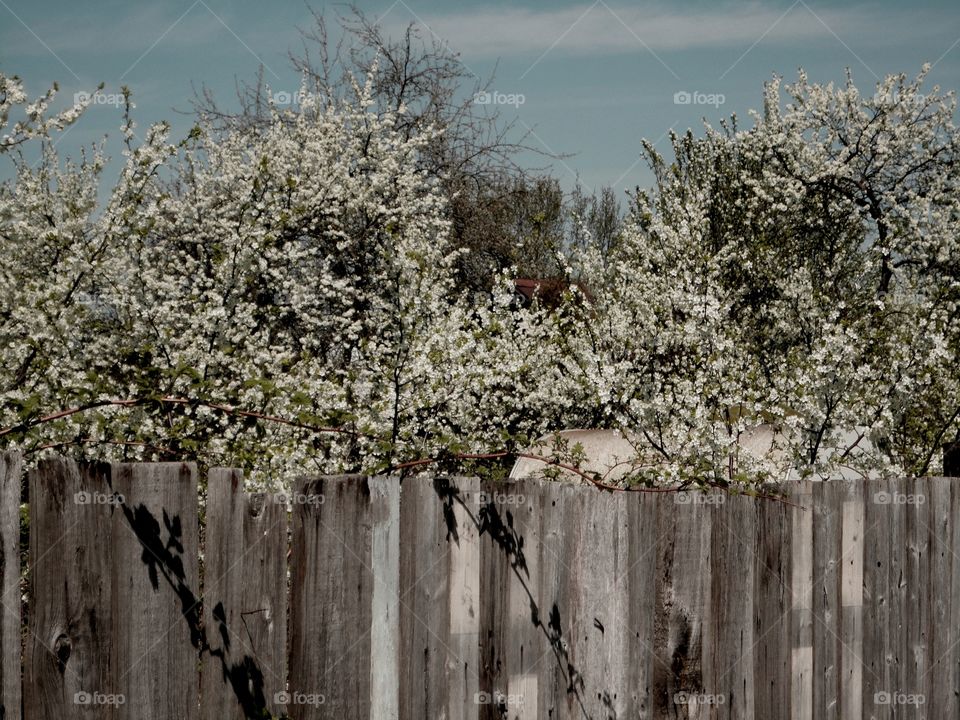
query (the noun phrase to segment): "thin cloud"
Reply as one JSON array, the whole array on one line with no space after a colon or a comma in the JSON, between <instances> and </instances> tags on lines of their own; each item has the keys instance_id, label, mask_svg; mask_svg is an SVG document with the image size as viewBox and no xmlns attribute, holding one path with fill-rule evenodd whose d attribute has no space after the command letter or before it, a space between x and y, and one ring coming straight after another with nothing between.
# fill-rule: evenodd
<instances>
[{"instance_id":1,"label":"thin cloud","mask_svg":"<svg viewBox=\"0 0 960 720\"><path fill-rule=\"evenodd\" d=\"M542 53L613 54L632 53L643 49L643 44L654 51L666 51L724 47L749 46L762 36L767 44L793 44L832 38L825 26L839 36L852 39L869 38L872 44L905 41L905 31L917 35L928 35L942 25L942 18L925 23L915 10L846 7L830 9L816 8L816 17L800 3L782 18L785 8L755 5L719 6L707 10L685 11L671 7L650 7L622 6L602 2L558 9L536 10L513 7L437 15L421 15L424 23L453 49L469 57L504 57ZM411 20L396 8L382 21L390 30L398 29Z\"/></svg>"},{"instance_id":2,"label":"thin cloud","mask_svg":"<svg viewBox=\"0 0 960 720\"><path fill-rule=\"evenodd\" d=\"M176 12L160 4L136 7L105 17L83 12L51 14L39 21L26 20L33 31L57 52L86 60L91 56L114 53L134 53L132 60L157 40L158 36L171 26L188 5ZM198 3L161 42L166 47L202 47L221 35L228 35L222 25ZM6 52L10 57L30 57L44 54L48 51L25 31L9 23L4 23L6 27L0 35Z\"/></svg>"}]
</instances>

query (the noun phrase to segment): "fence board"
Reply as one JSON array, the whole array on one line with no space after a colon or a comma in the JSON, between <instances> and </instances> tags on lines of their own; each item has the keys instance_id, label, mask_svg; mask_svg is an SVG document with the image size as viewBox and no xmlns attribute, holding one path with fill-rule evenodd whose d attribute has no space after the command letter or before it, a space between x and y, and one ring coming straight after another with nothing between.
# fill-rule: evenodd
<instances>
[{"instance_id":1,"label":"fence board","mask_svg":"<svg viewBox=\"0 0 960 720\"><path fill-rule=\"evenodd\" d=\"M953 682L953 670L955 654L953 634L950 629L958 626L954 619L955 606L958 600L949 591L953 586L957 561L954 548L960 547L952 544L956 525L951 489L954 482L947 478L934 478L928 482L926 501L930 506L931 577L935 587L945 588L948 592L934 592L933 586L930 590L931 605L929 631L930 635L930 653L927 685L932 690L931 702L925 709L929 717L957 717L960 712L956 693L937 692L941 688L957 687Z\"/></svg>"},{"instance_id":2,"label":"fence board","mask_svg":"<svg viewBox=\"0 0 960 720\"><path fill-rule=\"evenodd\" d=\"M624 717L652 720L656 717L653 711L653 698L652 694L655 653L654 625L656 594L658 536L656 523L648 521L658 515L657 504L663 501L657 494L639 493L627 498L629 566L627 570L629 601L623 630L628 646L629 657L627 666L631 671L629 683L622 691L629 694L629 702Z\"/></svg>"},{"instance_id":3,"label":"fence board","mask_svg":"<svg viewBox=\"0 0 960 720\"><path fill-rule=\"evenodd\" d=\"M653 677L654 718L705 718L709 716L708 708L685 702L689 695L703 695L703 631L705 612L709 602L711 582L711 514L707 505L696 503L679 503L676 498L659 502L656 520L660 542L658 548L654 639L655 662Z\"/></svg>"},{"instance_id":4,"label":"fence board","mask_svg":"<svg viewBox=\"0 0 960 720\"><path fill-rule=\"evenodd\" d=\"M841 504L843 495L839 483L813 482L813 601L812 612L814 675L813 709L816 720L844 720L840 714L841 698L841 649L840 560L842 556L841 533L842 519Z\"/></svg>"},{"instance_id":5,"label":"fence board","mask_svg":"<svg viewBox=\"0 0 960 720\"><path fill-rule=\"evenodd\" d=\"M813 689L818 678L814 670L813 648L814 542L814 517L816 510L813 499L813 484L809 481L800 481L789 495L793 502L791 532L793 554L791 563L790 590L792 609L790 614L791 680L790 716L792 720L814 720Z\"/></svg>"},{"instance_id":6,"label":"fence board","mask_svg":"<svg viewBox=\"0 0 960 720\"><path fill-rule=\"evenodd\" d=\"M837 492L837 503L840 508L841 525L840 586L840 622L841 626L840 643L840 717L861 717L863 713L863 661L864 632L863 623L864 585L863 581L865 549L864 531L865 525L863 483L850 480L837 482L834 487Z\"/></svg>"},{"instance_id":7,"label":"fence board","mask_svg":"<svg viewBox=\"0 0 960 720\"><path fill-rule=\"evenodd\" d=\"M307 479L298 483L297 498L323 498L318 502L307 501L294 503L292 559L290 677L290 704L287 711L292 720L351 717L383 720L397 716L399 699L399 625L398 608L399 586L399 483L393 478L346 477Z\"/></svg>"},{"instance_id":8,"label":"fence board","mask_svg":"<svg viewBox=\"0 0 960 720\"><path fill-rule=\"evenodd\" d=\"M754 643L754 574L757 550L755 500L742 496L728 496L722 493L713 492L693 495L691 499L707 503L711 513L711 593L704 633L704 696L698 700L708 716L722 718L739 718L747 716L754 707L754 669L752 659Z\"/></svg>"},{"instance_id":9,"label":"fence board","mask_svg":"<svg viewBox=\"0 0 960 720\"><path fill-rule=\"evenodd\" d=\"M549 492L537 492L545 486L538 480L523 479L511 484L509 493L498 494L487 510L495 513L506 551L499 556L499 560L509 562L514 570L507 578L506 594L507 600L505 625L503 662L506 688L498 688L494 702L518 720L533 720L548 712L547 708L539 709L542 699L551 693L548 674L555 670L554 657L545 657L553 649L547 637L550 607L544 609L541 573L544 499L550 504Z\"/></svg>"},{"instance_id":10,"label":"fence board","mask_svg":"<svg viewBox=\"0 0 960 720\"><path fill-rule=\"evenodd\" d=\"M756 515L756 549L754 579L754 632L755 644L752 650L754 681L754 716L760 718L791 717L791 685L785 679L791 677L792 660L790 630L790 618L793 607L793 597L791 591L793 536L794 498L780 500L758 499L754 504Z\"/></svg>"},{"instance_id":11,"label":"fence board","mask_svg":"<svg viewBox=\"0 0 960 720\"><path fill-rule=\"evenodd\" d=\"M286 569L287 529L286 498L282 496L245 493L241 471L215 468L208 475L204 564L203 614L209 651L203 654L201 677L201 717L207 720L227 720L261 716L265 710L279 717L286 707L277 702L279 694L286 691L287 574Z\"/></svg>"},{"instance_id":12,"label":"fence board","mask_svg":"<svg viewBox=\"0 0 960 720\"><path fill-rule=\"evenodd\" d=\"M929 701L938 691L929 682L931 632L930 621L930 603L934 581L931 575L931 558L929 478L912 481L899 480L897 501L905 503L908 520L908 557L906 582L907 602L910 610L904 618L906 628L908 670L906 683L901 690L905 695L903 706L898 709L898 716L919 719L928 717ZM910 702L910 695L924 697L924 702Z\"/></svg>"},{"instance_id":13,"label":"fence board","mask_svg":"<svg viewBox=\"0 0 960 720\"><path fill-rule=\"evenodd\" d=\"M455 720L478 717L479 689L480 565L479 532L480 485L477 478L429 478L416 476L404 480L400 503L400 653L405 667L400 688L400 718L446 717Z\"/></svg>"},{"instance_id":14,"label":"fence board","mask_svg":"<svg viewBox=\"0 0 960 720\"><path fill-rule=\"evenodd\" d=\"M629 582L630 561L627 499L623 494L601 493L590 495L580 492L566 494L566 525L553 527L553 532L570 536L572 541L569 553L556 559L570 570L559 592L565 612L564 631L569 638L569 663L581 681L582 700L589 717L625 717L629 701L629 687L635 680L634 669L629 666L628 638L624 626L631 600ZM568 703L568 718L583 718L580 708Z\"/></svg>"},{"instance_id":15,"label":"fence board","mask_svg":"<svg viewBox=\"0 0 960 720\"><path fill-rule=\"evenodd\" d=\"M157 464L119 464L114 466L114 489L124 497L122 511L113 513L113 564L114 594L112 671L116 690L126 701L116 709L115 720L193 719L198 717L200 619L198 561L197 471L192 463L161 463Z\"/></svg>"},{"instance_id":16,"label":"fence board","mask_svg":"<svg viewBox=\"0 0 960 720\"><path fill-rule=\"evenodd\" d=\"M30 606L25 658L25 718L31 719L103 717L116 691L110 656L112 644L111 555L112 548L111 520L118 507L111 489L109 466L79 465L70 460L52 459L41 462L29 475L31 517L30 538Z\"/></svg>"},{"instance_id":17,"label":"fence board","mask_svg":"<svg viewBox=\"0 0 960 720\"><path fill-rule=\"evenodd\" d=\"M20 508L22 459L18 453L0 453L0 611L2 615L0 619L0 718L10 720L21 716L21 603L20 580Z\"/></svg>"},{"instance_id":18,"label":"fence board","mask_svg":"<svg viewBox=\"0 0 960 720\"><path fill-rule=\"evenodd\" d=\"M501 696L506 697L509 681L507 657L510 631L510 585L514 580L514 573L523 573L524 548L518 547L515 534L495 501L499 495L516 492L516 482L500 483L484 478L480 483L481 497L478 511L480 531L480 605L479 614L481 631L480 640L480 676L478 700L478 720L501 720L502 716L493 699Z\"/></svg>"}]
</instances>

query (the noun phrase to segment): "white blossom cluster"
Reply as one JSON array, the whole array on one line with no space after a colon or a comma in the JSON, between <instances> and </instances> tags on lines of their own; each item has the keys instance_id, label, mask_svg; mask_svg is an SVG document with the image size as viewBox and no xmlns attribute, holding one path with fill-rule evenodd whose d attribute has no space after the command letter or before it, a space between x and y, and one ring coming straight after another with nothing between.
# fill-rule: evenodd
<instances>
[{"instance_id":1,"label":"white blossom cluster","mask_svg":"<svg viewBox=\"0 0 960 720\"><path fill-rule=\"evenodd\" d=\"M614 428L635 439L644 483L752 483L791 472L829 477L841 466L868 473L927 474L939 471L939 446L957 436L960 399L958 372L960 269L957 145L952 95L920 94L923 78L890 77L865 99L850 82L841 88L811 84L803 74L794 86L767 85L764 108L747 131L730 124L672 138L676 160L668 163L649 150L658 187L636 196L636 206L611 256L589 247L560 258L572 283L560 308L516 308L509 273L496 279L493 295L482 303L455 283L456 249L450 245L446 198L415 161L432 135L407 139L394 129L399 116L371 112L371 83L357 85L350 101L305 99L297 108L273 107L271 125L220 130L201 122L183 142L171 142L165 124L151 126L139 144L127 116L125 166L102 206L97 204L105 158L96 147L74 162L61 160L54 149L56 133L78 118L81 107L47 118L54 91L31 104L17 79L0 75L0 152L11 161L15 176L0 186L0 442L34 453L80 447L96 457L186 458L253 469L262 482L279 486L302 473L370 472L527 446L549 431L574 427ZM761 456L737 452L737 439L762 422L775 428L775 451Z\"/></svg>"},{"instance_id":2,"label":"white blossom cluster","mask_svg":"<svg viewBox=\"0 0 960 720\"><path fill-rule=\"evenodd\" d=\"M778 79L766 87L764 113L755 115L751 129L738 130L735 119L697 139L692 133L672 137L676 160L669 164L649 149L658 184L652 197L642 195L614 260L586 256L583 271L596 297L595 324L581 366L614 425L642 435L639 451L650 457L651 474L692 482L712 475L716 482L762 477L917 474L940 473L942 444L957 439L960 414L960 207L959 136L953 124L954 96L920 92L926 70L913 82L893 75L879 85L873 97L862 98L850 79L845 87L810 84L804 74L784 92ZM737 451L737 442L761 422L774 428L776 447L759 457Z\"/></svg>"}]
</instances>

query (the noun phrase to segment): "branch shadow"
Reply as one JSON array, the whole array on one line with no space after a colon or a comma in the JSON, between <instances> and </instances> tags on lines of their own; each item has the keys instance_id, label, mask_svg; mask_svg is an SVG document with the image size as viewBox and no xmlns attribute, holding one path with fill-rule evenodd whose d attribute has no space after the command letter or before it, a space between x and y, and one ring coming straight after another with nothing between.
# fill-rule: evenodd
<instances>
[{"instance_id":1,"label":"branch shadow","mask_svg":"<svg viewBox=\"0 0 960 720\"><path fill-rule=\"evenodd\" d=\"M181 614L188 627L192 644L201 654L206 653L219 661L224 682L229 684L246 718L250 720L270 720L274 717L268 708L267 699L264 694L264 676L254 657L245 654L238 662L229 662L227 655L231 646L231 636L226 620L226 613L222 602L217 602L212 611L220 641L216 648L210 644L201 616L201 601L186 582L183 559L182 526L179 516L170 517L164 509L161 523L142 503L132 508L121 503L121 509L128 524L143 547L141 560L146 567L151 585L155 591L159 591L161 579L175 594L179 601ZM165 531L167 539L162 539Z\"/></svg>"},{"instance_id":2,"label":"branch shadow","mask_svg":"<svg viewBox=\"0 0 960 720\"><path fill-rule=\"evenodd\" d=\"M530 621L544 636L548 642L557 664L567 684L566 693L572 696L585 720L593 720L586 707L585 698L585 684L582 673L578 670L569 655L569 645L564 634L563 625L559 608L555 601L551 607L545 625L542 611L529 586L530 573L524 549L524 539L516 527L513 515L508 509L503 515L492 499L487 500L474 515L459 488L447 478L434 478L433 488L441 502L448 542L452 539L459 547L459 531L454 506L460 505L481 536L488 535L509 563L510 569L526 595L530 606ZM497 710L501 718L507 718L507 704L498 701ZM604 702L612 714L612 703ZM604 692L602 697L609 697L609 693Z\"/></svg>"}]
</instances>

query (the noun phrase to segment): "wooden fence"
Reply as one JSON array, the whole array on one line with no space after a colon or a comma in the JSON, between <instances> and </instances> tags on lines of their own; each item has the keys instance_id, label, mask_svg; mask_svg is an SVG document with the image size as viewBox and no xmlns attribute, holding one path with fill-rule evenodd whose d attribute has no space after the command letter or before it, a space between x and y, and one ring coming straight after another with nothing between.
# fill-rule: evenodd
<instances>
[{"instance_id":1,"label":"wooden fence","mask_svg":"<svg viewBox=\"0 0 960 720\"><path fill-rule=\"evenodd\" d=\"M29 471L28 601L21 607L20 537L21 461L0 455L0 689L0 718L54 719L219 720L254 717L415 719L666 718L952 718L960 716L960 495L956 480L796 483L785 502L713 494L603 493L590 488L526 480L503 486L459 479L337 477L300 481L290 498L246 494L238 471L211 470L204 507L197 509L198 470L191 464L79 466L68 460L46 461Z\"/></svg>"}]
</instances>

